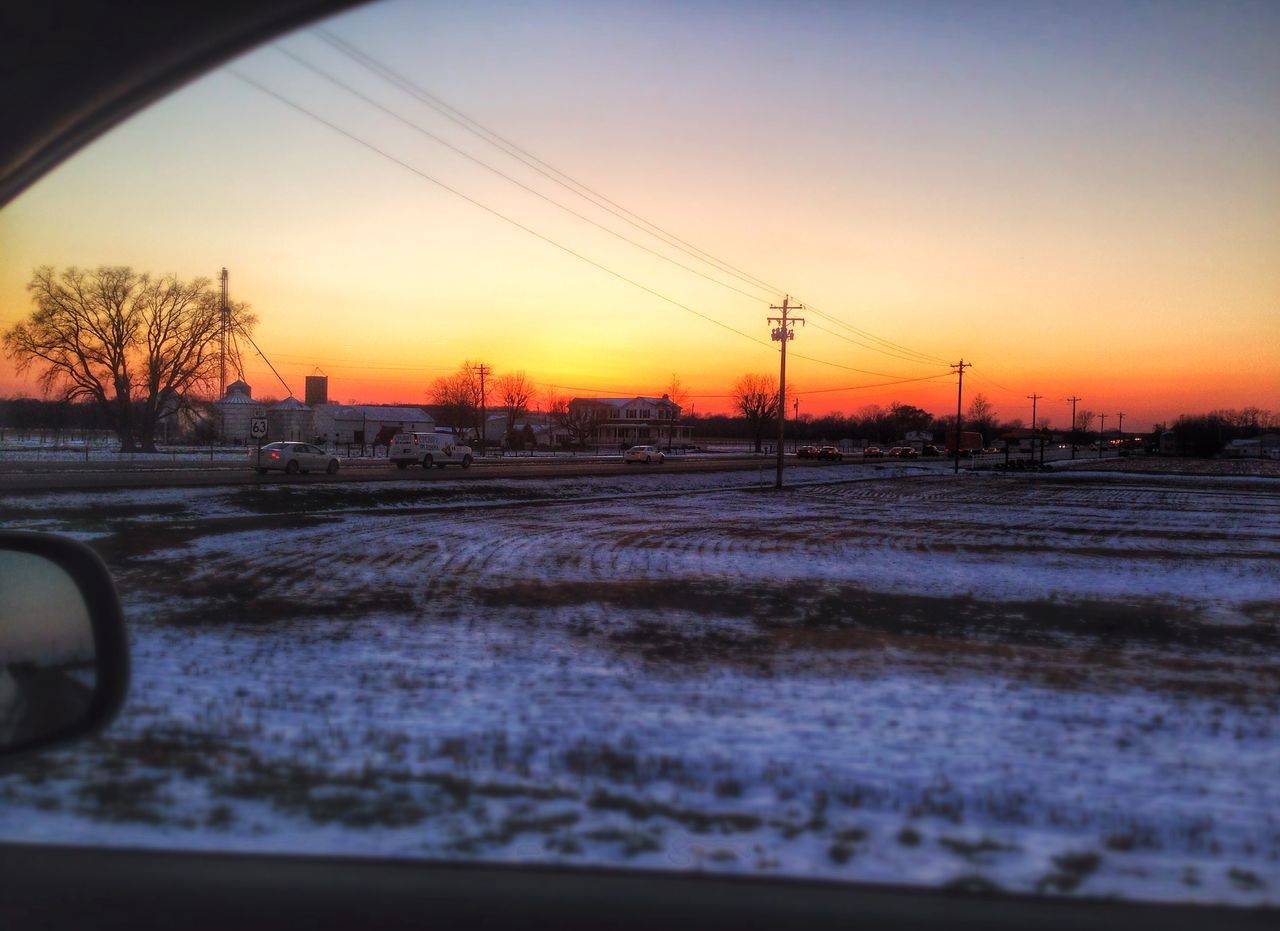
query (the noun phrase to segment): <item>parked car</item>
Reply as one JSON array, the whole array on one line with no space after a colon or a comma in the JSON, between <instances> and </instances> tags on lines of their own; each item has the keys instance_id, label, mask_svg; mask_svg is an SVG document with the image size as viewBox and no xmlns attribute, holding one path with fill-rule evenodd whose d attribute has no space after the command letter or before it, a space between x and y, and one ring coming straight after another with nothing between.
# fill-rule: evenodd
<instances>
[{"instance_id":1,"label":"parked car","mask_svg":"<svg viewBox=\"0 0 1280 931\"><path fill-rule=\"evenodd\" d=\"M623 459L626 464L630 464L634 462L647 464L652 463L662 464L666 457L656 446L646 445L637 445L626 450L623 455Z\"/></svg>"},{"instance_id":2,"label":"parked car","mask_svg":"<svg viewBox=\"0 0 1280 931\"><path fill-rule=\"evenodd\" d=\"M920 455L926 457L938 457L942 455L942 453L935 445L924 445L920 452Z\"/></svg>"},{"instance_id":3,"label":"parked car","mask_svg":"<svg viewBox=\"0 0 1280 931\"><path fill-rule=\"evenodd\" d=\"M999 454L1003 451L999 448L993 447L989 447L981 450L983 454Z\"/></svg>"},{"instance_id":4,"label":"parked car","mask_svg":"<svg viewBox=\"0 0 1280 931\"><path fill-rule=\"evenodd\" d=\"M883 458L885 454L879 447L873 446L864 447L863 454L864 458Z\"/></svg>"},{"instance_id":5,"label":"parked car","mask_svg":"<svg viewBox=\"0 0 1280 931\"><path fill-rule=\"evenodd\" d=\"M826 445L817 450L817 458L824 460L835 461L842 461L843 455L837 446Z\"/></svg>"},{"instance_id":6,"label":"parked car","mask_svg":"<svg viewBox=\"0 0 1280 931\"><path fill-rule=\"evenodd\" d=\"M811 445L797 447L796 453L796 457L802 459L819 457L819 448Z\"/></svg>"},{"instance_id":7,"label":"parked car","mask_svg":"<svg viewBox=\"0 0 1280 931\"><path fill-rule=\"evenodd\" d=\"M322 470L329 474L336 474L340 467L340 460L317 446L300 442L273 442L251 451L248 456L261 475L273 470L280 470L290 474L304 473Z\"/></svg>"},{"instance_id":8,"label":"parked car","mask_svg":"<svg viewBox=\"0 0 1280 931\"><path fill-rule=\"evenodd\" d=\"M402 470L413 464L421 464L425 470L432 467L443 468L448 464L457 464L469 469L473 459L471 447L457 442L455 435L436 433L406 433L393 436L389 449L388 459Z\"/></svg>"},{"instance_id":9,"label":"parked car","mask_svg":"<svg viewBox=\"0 0 1280 931\"><path fill-rule=\"evenodd\" d=\"M900 458L912 459L913 458L918 458L919 454L914 448L909 446L894 447L890 452L890 455Z\"/></svg>"}]
</instances>

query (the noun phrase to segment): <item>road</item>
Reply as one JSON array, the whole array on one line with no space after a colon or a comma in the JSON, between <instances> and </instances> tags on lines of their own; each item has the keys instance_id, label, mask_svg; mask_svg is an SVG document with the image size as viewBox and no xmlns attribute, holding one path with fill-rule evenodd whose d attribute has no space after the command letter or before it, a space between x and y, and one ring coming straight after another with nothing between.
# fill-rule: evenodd
<instances>
[{"instance_id":1,"label":"road","mask_svg":"<svg viewBox=\"0 0 1280 931\"><path fill-rule=\"evenodd\" d=\"M698 472L744 470L772 471L774 459L766 456L718 456L668 460L662 466L629 466L616 459L500 459L477 461L470 469L454 468L427 470L415 467L401 471L384 460L349 461L337 475L313 474L288 476L278 472L261 475L237 462L135 463L110 463L8 462L0 472L0 492L71 489L80 490L156 487L194 487L224 485L260 485L404 481L481 480L499 478L539 478L614 474L645 469L673 472ZM838 463L789 463L789 467L810 468L841 468Z\"/></svg>"},{"instance_id":2,"label":"road","mask_svg":"<svg viewBox=\"0 0 1280 931\"><path fill-rule=\"evenodd\" d=\"M759 471L773 474L773 455L716 454L670 458L661 466L628 466L616 457L479 459L469 470L454 467L425 471L415 466L403 471L394 468L384 459L347 459L338 475L316 474L287 476L282 473L258 474L238 460L195 460L160 462L123 461L11 460L0 462L0 492L171 487L186 487L406 481L470 480L608 475L655 468L670 472ZM899 460L848 458L839 463L797 459L788 455L786 469L865 469ZM951 470L951 460L919 459L910 463L930 472ZM962 469L1003 462L1003 456L993 455L962 461ZM1053 450L1050 460L1067 459L1065 451Z\"/></svg>"}]
</instances>

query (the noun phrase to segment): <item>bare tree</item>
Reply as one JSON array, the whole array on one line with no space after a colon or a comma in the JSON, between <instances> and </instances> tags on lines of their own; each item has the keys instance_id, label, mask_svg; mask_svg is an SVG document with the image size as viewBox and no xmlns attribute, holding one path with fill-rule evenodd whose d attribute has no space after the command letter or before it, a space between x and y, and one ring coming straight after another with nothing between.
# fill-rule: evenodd
<instances>
[{"instance_id":1,"label":"bare tree","mask_svg":"<svg viewBox=\"0 0 1280 931\"><path fill-rule=\"evenodd\" d=\"M673 373L664 393L667 399L678 406L681 410L672 412L672 416L668 423L667 447L669 452L673 439L674 429L680 413L688 399L689 394L681 379L677 373Z\"/></svg>"},{"instance_id":2,"label":"bare tree","mask_svg":"<svg viewBox=\"0 0 1280 931\"><path fill-rule=\"evenodd\" d=\"M506 434L514 432L516 420L527 412L528 405L534 394L536 387L523 370L502 375L495 380L494 385L502 400L506 413Z\"/></svg>"},{"instance_id":3,"label":"bare tree","mask_svg":"<svg viewBox=\"0 0 1280 931\"><path fill-rule=\"evenodd\" d=\"M1076 415L1076 423L1074 429L1079 432L1084 433L1089 432L1096 416L1093 411L1086 409L1079 409Z\"/></svg>"},{"instance_id":4,"label":"bare tree","mask_svg":"<svg viewBox=\"0 0 1280 931\"><path fill-rule=\"evenodd\" d=\"M577 399L564 405L558 412L553 414L554 419L567 433L570 444L579 447L588 445L598 426L608 420L611 414L611 408L606 404L588 399Z\"/></svg>"},{"instance_id":5,"label":"bare tree","mask_svg":"<svg viewBox=\"0 0 1280 931\"><path fill-rule=\"evenodd\" d=\"M468 364L464 364L459 370L452 374L438 377L432 383L428 392L431 402L436 408L435 415L442 425L458 432L472 428L475 422L477 407L477 394L474 375Z\"/></svg>"},{"instance_id":6,"label":"bare tree","mask_svg":"<svg viewBox=\"0 0 1280 931\"><path fill-rule=\"evenodd\" d=\"M770 375L752 374L745 374L733 385L732 394L735 408L747 421L751 431L756 453L761 452L764 432L769 422L778 415L779 391L777 378Z\"/></svg>"},{"instance_id":7,"label":"bare tree","mask_svg":"<svg viewBox=\"0 0 1280 931\"><path fill-rule=\"evenodd\" d=\"M106 412L124 451L154 451L157 423L186 406L193 394L210 392L219 368L220 303L207 278L185 282L172 275L155 277L121 266L101 266L91 271L71 267L58 274L50 265L36 269L28 286L36 310L3 334L4 348L20 372L40 366L40 381L45 392L59 391L66 400L92 400ZM257 321L245 304L230 306L232 330L248 334Z\"/></svg>"},{"instance_id":8,"label":"bare tree","mask_svg":"<svg viewBox=\"0 0 1280 931\"><path fill-rule=\"evenodd\" d=\"M972 399L967 411L966 422L983 434L984 438L994 430L997 413L989 400L983 393L976 393Z\"/></svg>"}]
</instances>

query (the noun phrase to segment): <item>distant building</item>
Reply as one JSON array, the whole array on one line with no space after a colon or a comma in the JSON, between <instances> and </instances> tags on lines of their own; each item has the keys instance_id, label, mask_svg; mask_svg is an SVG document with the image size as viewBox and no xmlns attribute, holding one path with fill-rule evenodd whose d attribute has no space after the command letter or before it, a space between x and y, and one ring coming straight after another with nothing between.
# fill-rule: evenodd
<instances>
[{"instance_id":1,"label":"distant building","mask_svg":"<svg viewBox=\"0 0 1280 931\"><path fill-rule=\"evenodd\" d=\"M1280 434L1265 434L1261 436L1244 439L1234 439L1222 450L1222 455L1227 458L1265 458L1280 459Z\"/></svg>"},{"instance_id":2,"label":"distant building","mask_svg":"<svg viewBox=\"0 0 1280 931\"><path fill-rule=\"evenodd\" d=\"M998 442L1005 448L1011 451L1033 452L1039 449L1041 444L1048 440L1048 435L1042 431L1034 431L1024 428L1017 428L1002 433L998 438Z\"/></svg>"},{"instance_id":3,"label":"distant building","mask_svg":"<svg viewBox=\"0 0 1280 931\"><path fill-rule=\"evenodd\" d=\"M436 421L421 407L403 407L376 405L354 405L320 404L315 407L311 438L334 444L371 444L382 434L389 432L434 432Z\"/></svg>"},{"instance_id":4,"label":"distant building","mask_svg":"<svg viewBox=\"0 0 1280 931\"><path fill-rule=\"evenodd\" d=\"M640 445L665 445L669 443L688 443L692 437L692 427L676 423L682 407L671 400L667 394L659 398L639 396L628 398L575 398L568 403L571 412L592 408L601 408L604 415L592 432L590 443L603 446Z\"/></svg>"},{"instance_id":5,"label":"distant building","mask_svg":"<svg viewBox=\"0 0 1280 931\"><path fill-rule=\"evenodd\" d=\"M981 433L970 431L960 431L960 450L980 450L983 446L983 441ZM945 432L945 446L948 451L954 453L956 449L956 432L953 428Z\"/></svg>"}]
</instances>

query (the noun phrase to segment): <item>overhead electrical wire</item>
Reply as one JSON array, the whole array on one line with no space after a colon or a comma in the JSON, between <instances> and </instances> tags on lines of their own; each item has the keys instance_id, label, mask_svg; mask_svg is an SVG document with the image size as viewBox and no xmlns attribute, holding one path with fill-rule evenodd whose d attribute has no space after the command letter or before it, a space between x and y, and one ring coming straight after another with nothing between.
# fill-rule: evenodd
<instances>
[{"instance_id":1,"label":"overhead electrical wire","mask_svg":"<svg viewBox=\"0 0 1280 931\"><path fill-rule=\"evenodd\" d=\"M672 264L685 271L705 279L753 300L760 300L759 294L753 294L689 266L682 264L673 258L632 239L598 222L517 179L442 138L424 127L363 93L311 62L280 45L275 45L277 51L371 106L395 119L436 143L450 150L535 196L557 207L571 215L633 246Z\"/></svg>"},{"instance_id":2,"label":"overhead electrical wire","mask_svg":"<svg viewBox=\"0 0 1280 931\"><path fill-rule=\"evenodd\" d=\"M933 365L946 363L941 360L923 359L869 345L855 337L846 335L809 321L807 326L858 346L882 353L893 358L915 364L926 364ZM808 311L812 309L806 305L804 310Z\"/></svg>"},{"instance_id":3,"label":"overhead electrical wire","mask_svg":"<svg viewBox=\"0 0 1280 931\"><path fill-rule=\"evenodd\" d=\"M802 396L814 394L831 393L881 387L886 387L915 382L927 381L940 384L945 383L941 381L939 375L930 375L917 378L906 378L883 382L840 387L804 390L792 390L790 394Z\"/></svg>"},{"instance_id":4,"label":"overhead electrical wire","mask_svg":"<svg viewBox=\"0 0 1280 931\"><path fill-rule=\"evenodd\" d=\"M431 183L531 235L617 278L694 315L767 348L772 348L765 342L682 303L603 265L577 251L554 240L432 176L264 85L233 68L228 68L228 73L282 103Z\"/></svg>"},{"instance_id":5,"label":"overhead electrical wire","mask_svg":"<svg viewBox=\"0 0 1280 931\"><path fill-rule=\"evenodd\" d=\"M693 258L706 263L751 285L776 295L784 295L786 290L749 273L677 236L659 225L632 211L558 169L454 107L368 53L324 27L316 27L312 32L339 52L441 115L500 149L538 173L622 220ZM860 329L807 303L806 308L868 339L878 342L891 349L918 357L923 362L949 364L947 360L915 351ZM889 353L871 346L863 346L874 351Z\"/></svg>"},{"instance_id":6,"label":"overhead electrical wire","mask_svg":"<svg viewBox=\"0 0 1280 931\"><path fill-rule=\"evenodd\" d=\"M774 352L771 344L721 321L611 268L549 237L432 176L352 132L343 128L300 104L233 68L228 68L227 72L255 89L406 170L519 229L604 272L663 301ZM883 377L896 378L896 374L871 371L809 356L792 351L793 357L844 370Z\"/></svg>"},{"instance_id":7,"label":"overhead electrical wire","mask_svg":"<svg viewBox=\"0 0 1280 931\"><path fill-rule=\"evenodd\" d=\"M778 295L784 294L782 290L698 248L561 171L457 109L348 41L322 26L312 30L319 37L341 53L437 112L498 148L540 174L637 228L694 258L713 265L747 283Z\"/></svg>"},{"instance_id":8,"label":"overhead electrical wire","mask_svg":"<svg viewBox=\"0 0 1280 931\"><path fill-rule=\"evenodd\" d=\"M989 376L978 374L971 372L971 377L975 378L979 381L988 383L1001 390L1014 395L1022 395L1022 392L1008 387L996 381Z\"/></svg>"}]
</instances>

